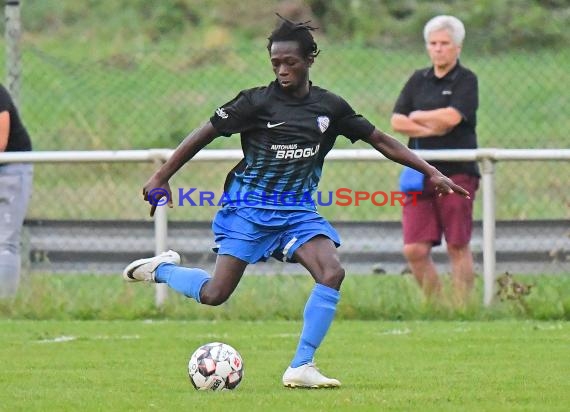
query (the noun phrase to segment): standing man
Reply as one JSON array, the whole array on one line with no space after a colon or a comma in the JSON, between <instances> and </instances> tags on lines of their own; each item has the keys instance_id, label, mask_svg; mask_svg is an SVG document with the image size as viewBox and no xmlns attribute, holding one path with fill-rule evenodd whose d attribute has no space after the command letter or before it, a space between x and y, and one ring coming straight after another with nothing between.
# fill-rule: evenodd
<instances>
[{"instance_id":1,"label":"standing man","mask_svg":"<svg viewBox=\"0 0 570 412\"><path fill-rule=\"evenodd\" d=\"M31 193L32 185L33 166L29 164L14 163L0 164L0 298L10 297L16 294L19 285L21 268L20 244L21 232ZM22 123L17 110L11 97L5 87L0 84L0 152L31 151L32 147L30 138L26 129Z\"/></svg>"},{"instance_id":2,"label":"standing man","mask_svg":"<svg viewBox=\"0 0 570 412\"><path fill-rule=\"evenodd\" d=\"M476 113L478 106L478 82L475 74L460 64L459 59L465 34L464 24L454 16L441 15L433 18L424 27L425 46L433 66L415 71L402 90L394 108L391 123L393 129L410 137L408 147L429 150L452 149L477 149L476 124ZM473 203L480 178L477 162L451 162L440 161L430 163L466 189L472 196L466 197L455 194L440 197L430 179L424 179L424 190L413 206L409 198L403 208L403 219L404 255L416 279L428 296L438 295L442 288L431 255L432 246L441 244L441 236L445 236L451 266L455 296L460 302L464 302L473 288L474 278L473 260L470 248Z\"/></svg>"},{"instance_id":3,"label":"standing man","mask_svg":"<svg viewBox=\"0 0 570 412\"><path fill-rule=\"evenodd\" d=\"M394 161L411 166L427 175L438 193L446 194L456 192L468 197L467 192L420 158L395 139L375 128L368 120L357 114L343 98L313 84L309 79L309 70L320 52L311 33L315 29L305 23L295 23L282 18L281 24L269 35L267 48L275 79L270 85L241 91L235 98L217 109L211 118L185 138L166 163L155 172L143 187L143 198L152 204L151 217L159 199L167 195L172 206L170 178L197 153L217 137L240 133L244 157L227 175L224 191L225 203L214 219L212 226L218 253L213 276L201 269L181 267L178 253L170 251L154 257L134 261L125 268L122 276L128 281L145 281L163 283L202 304L216 306L226 301L238 285L248 265L274 257L287 262L297 262L306 268L316 282L307 302L303 314L304 323L296 352L281 381L286 387L319 388L341 386L338 380L324 376L315 366L313 359L333 320L340 297L340 290L345 274L336 249L341 244L337 232L316 210L315 203L306 199L314 194L321 176L324 160L339 135L344 135L352 141L363 140Z\"/></svg>"}]
</instances>

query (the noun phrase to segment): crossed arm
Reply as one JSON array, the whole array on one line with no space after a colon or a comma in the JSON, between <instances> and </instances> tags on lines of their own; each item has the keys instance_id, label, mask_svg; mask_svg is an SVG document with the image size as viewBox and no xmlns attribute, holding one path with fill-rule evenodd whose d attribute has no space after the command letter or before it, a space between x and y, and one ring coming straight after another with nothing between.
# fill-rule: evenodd
<instances>
[{"instance_id":1,"label":"crossed arm","mask_svg":"<svg viewBox=\"0 0 570 412\"><path fill-rule=\"evenodd\" d=\"M452 107L448 107L432 110L419 110L412 112L407 116L403 114L393 113L391 120L391 126L396 131L411 137L417 137L440 136L449 132L454 127L462 121L462 115L458 110Z\"/></svg>"}]
</instances>

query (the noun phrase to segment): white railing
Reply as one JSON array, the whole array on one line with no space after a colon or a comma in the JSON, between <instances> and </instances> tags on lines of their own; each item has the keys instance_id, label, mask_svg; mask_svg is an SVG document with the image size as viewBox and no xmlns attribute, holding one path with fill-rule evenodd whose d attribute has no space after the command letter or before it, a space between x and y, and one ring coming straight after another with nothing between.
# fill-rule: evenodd
<instances>
[{"instance_id":1,"label":"white railing","mask_svg":"<svg viewBox=\"0 0 570 412\"><path fill-rule=\"evenodd\" d=\"M490 306L495 292L495 198L494 163L501 161L553 161L570 161L570 149L503 149L485 148L469 150L441 150L433 151L419 150L415 152L426 160L465 161L478 161L481 166L482 180L483 244L484 306ZM153 162L159 165L167 160L174 151L167 149L151 149L147 150L97 151L48 151L0 153L0 164L24 162L42 163ZM326 158L330 161L340 160L381 161L389 160L373 149L355 149L345 150L337 149L331 151ZM155 250L158 254L167 249L167 208L157 208L155 215ZM240 160L243 156L242 150L203 150L196 155L192 161ZM162 305L166 298L166 285L157 283L155 300L157 305Z\"/></svg>"}]
</instances>

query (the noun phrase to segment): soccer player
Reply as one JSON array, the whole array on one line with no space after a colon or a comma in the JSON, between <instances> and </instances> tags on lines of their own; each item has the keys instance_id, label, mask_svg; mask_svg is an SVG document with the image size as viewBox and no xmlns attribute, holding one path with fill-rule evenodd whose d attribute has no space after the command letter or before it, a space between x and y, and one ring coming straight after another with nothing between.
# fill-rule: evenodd
<instances>
[{"instance_id":1,"label":"soccer player","mask_svg":"<svg viewBox=\"0 0 570 412\"><path fill-rule=\"evenodd\" d=\"M363 140L392 160L415 168L426 174L441 194L456 192L468 197L466 191L393 138L377 129L363 117L357 114L343 98L310 83L309 70L320 52L310 32L315 29L306 23L296 23L283 19L270 35L267 48L276 79L267 86L243 90L232 100L220 107L208 121L185 138L166 163L155 172L143 187L144 199L152 204L151 211L152 217L158 200L153 191L161 190L169 194L169 206L173 203L168 180L189 160L216 137L240 133L244 157L227 175L224 195L227 200L212 222L218 254L213 276L200 269L179 266L180 256L172 250L154 257L134 261L125 268L122 276L128 281L145 281L162 283L202 304L218 306L226 301L238 285L247 265L275 257L284 261L297 262L306 268L316 282L304 309L303 326L296 352L282 379L284 386L311 388L339 387L340 381L325 376L316 368L313 359L333 320L340 297L339 291L345 274L336 249L340 244L339 236L333 227L317 213L314 202L308 202L306 196L316 191L326 154L331 150L338 135L344 135L352 141ZM242 196L247 193L247 202Z\"/></svg>"}]
</instances>

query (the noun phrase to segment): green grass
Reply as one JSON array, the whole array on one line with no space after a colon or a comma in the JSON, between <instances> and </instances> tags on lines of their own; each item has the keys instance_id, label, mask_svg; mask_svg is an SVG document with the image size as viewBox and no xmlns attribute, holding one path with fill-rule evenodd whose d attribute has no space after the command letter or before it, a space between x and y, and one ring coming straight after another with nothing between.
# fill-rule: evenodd
<instances>
[{"instance_id":1,"label":"green grass","mask_svg":"<svg viewBox=\"0 0 570 412\"><path fill-rule=\"evenodd\" d=\"M412 410L433 411L565 411L570 401L570 382L568 378L570 329L566 322L508 321L485 322L336 321L318 353L317 362L324 372L341 380L344 386L336 390L292 390L281 387L281 376L293 354L301 324L297 321L74 321L0 321L1 410L12 411L184 410L230 411L408 411ZM187 379L186 365L192 351L201 344L216 340L230 343L239 350L244 360L246 375L236 391L217 393L195 391ZM61 336L71 340L56 342Z\"/></svg>"},{"instance_id":2,"label":"green grass","mask_svg":"<svg viewBox=\"0 0 570 412\"><path fill-rule=\"evenodd\" d=\"M171 291L163 308L157 308L154 303L154 288L147 284L127 284L117 275L37 275L25 278L17 296L11 300L0 301L0 319L73 320L129 320L145 318L152 319L207 320L236 320L253 321L278 319L285 320L299 320L302 315L302 309L314 283L308 275L245 276L232 297L220 307L210 307L199 305ZM446 301L431 304L424 301L418 287L411 276L378 275L353 275L349 274L342 285L342 296L336 318L350 320L486 320L509 319L570 320L570 276L559 275L525 276L514 276L521 283L534 285L531 294L518 300L498 302L488 308L482 306L482 279L478 277L472 301L464 307L457 307ZM443 276L447 296L450 296L448 277ZM290 290L299 292L290 297Z\"/></svg>"},{"instance_id":3,"label":"green grass","mask_svg":"<svg viewBox=\"0 0 570 412\"><path fill-rule=\"evenodd\" d=\"M565 411L570 400L569 368L570 276L515 276L517 282L534 284L531 294L515 301L495 302L489 309L481 305L481 282L478 278L474 300L464 307L456 307L445 302L427 304L410 276L349 275L344 282L336 320L315 359L324 372L343 381L341 389L316 391L282 389L280 378L296 347L304 304L313 284L309 276L245 276L234 295L220 307L206 307L171 292L162 309L154 306L154 288L148 284L127 284L118 276L37 275L25 278L15 299L0 301L0 410L12 411L173 410L189 409L245 411L417 410L428 411ZM238 348L245 362L245 379L235 392L205 393L194 391L186 375L186 364L195 347L211 341L224 341ZM449 293L448 278L444 278L445 292Z\"/></svg>"}]
</instances>

